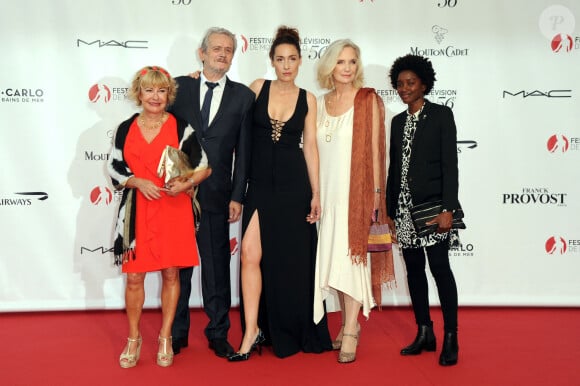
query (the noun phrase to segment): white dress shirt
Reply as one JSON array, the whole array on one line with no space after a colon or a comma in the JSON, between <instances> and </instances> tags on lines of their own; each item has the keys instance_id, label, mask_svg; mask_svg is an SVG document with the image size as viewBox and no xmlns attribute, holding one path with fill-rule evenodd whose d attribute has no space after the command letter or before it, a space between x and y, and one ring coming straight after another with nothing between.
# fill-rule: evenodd
<instances>
[{"instance_id":1,"label":"white dress shirt","mask_svg":"<svg viewBox=\"0 0 580 386\"><path fill-rule=\"evenodd\" d=\"M215 83L219 83L213 90L213 94L211 102L208 123L208 127L210 126L219 108L223 94L226 82L226 77L225 75ZM201 109L208 88L205 82L209 80L206 79L202 72L200 75L201 79L200 86L200 104L199 108Z\"/></svg>"}]
</instances>

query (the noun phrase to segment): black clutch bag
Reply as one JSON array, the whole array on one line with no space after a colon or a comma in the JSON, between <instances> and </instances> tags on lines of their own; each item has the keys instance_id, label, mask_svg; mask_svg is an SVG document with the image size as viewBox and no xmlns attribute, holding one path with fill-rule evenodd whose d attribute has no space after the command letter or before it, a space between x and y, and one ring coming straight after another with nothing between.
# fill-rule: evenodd
<instances>
[{"instance_id":1,"label":"black clutch bag","mask_svg":"<svg viewBox=\"0 0 580 386\"><path fill-rule=\"evenodd\" d=\"M441 213L443 209L441 200L437 200L417 205L410 210L415 229L419 237L422 237L437 231L438 225L436 224L427 225L426 223L434 218ZM453 218L452 229L465 229L466 225L463 221L464 213L460 207L453 212Z\"/></svg>"}]
</instances>

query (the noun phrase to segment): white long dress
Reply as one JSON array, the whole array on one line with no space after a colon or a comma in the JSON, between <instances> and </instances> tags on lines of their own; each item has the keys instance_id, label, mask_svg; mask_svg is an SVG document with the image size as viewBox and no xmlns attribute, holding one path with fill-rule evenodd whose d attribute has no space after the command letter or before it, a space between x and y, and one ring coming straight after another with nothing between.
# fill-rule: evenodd
<instances>
[{"instance_id":1,"label":"white long dress","mask_svg":"<svg viewBox=\"0 0 580 386\"><path fill-rule=\"evenodd\" d=\"M320 163L320 194L322 214L319 224L315 277L314 312L315 324L325 315L323 301L327 300L327 311L333 311L339 308L335 290L345 293L361 303L364 316L368 318L371 309L375 304L372 294L370 267L370 253L366 265L352 263L349 255L348 242L348 214L351 156L354 107L338 117L329 116L326 110L324 98L323 96L318 98L317 130L317 138Z\"/></svg>"}]
</instances>

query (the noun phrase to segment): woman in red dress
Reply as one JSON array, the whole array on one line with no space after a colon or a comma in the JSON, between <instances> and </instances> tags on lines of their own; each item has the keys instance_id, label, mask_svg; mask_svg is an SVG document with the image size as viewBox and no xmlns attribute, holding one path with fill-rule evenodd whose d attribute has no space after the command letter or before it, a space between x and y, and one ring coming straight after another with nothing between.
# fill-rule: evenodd
<instances>
[{"instance_id":1,"label":"woman in red dress","mask_svg":"<svg viewBox=\"0 0 580 386\"><path fill-rule=\"evenodd\" d=\"M156 364L164 367L172 365L173 355L170 334L179 295L179 268L198 265L193 206L190 194L194 187L210 175L211 171L204 153L191 126L166 112L166 107L174 101L176 93L176 83L163 68L147 66L138 71L133 79L129 95L143 110L121 124L115 134L114 144L108 167L113 183L117 189L123 189L115 233L115 261L127 275L125 294L126 309L129 326L128 341L119 359L120 366L124 368L134 367L138 362L142 341L139 324L145 297L144 283L146 272L161 271L162 281L161 297L162 313L162 323L158 339L159 347ZM168 145L181 150L189 156L193 169L187 176L175 178L165 183L163 176L158 175L158 166L164 149Z\"/></svg>"}]
</instances>

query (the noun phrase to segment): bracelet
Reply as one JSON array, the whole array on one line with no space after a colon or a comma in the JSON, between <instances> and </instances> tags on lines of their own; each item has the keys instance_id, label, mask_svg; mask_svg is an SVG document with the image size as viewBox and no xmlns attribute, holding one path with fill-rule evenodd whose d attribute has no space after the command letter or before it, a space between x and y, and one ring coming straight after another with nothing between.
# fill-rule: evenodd
<instances>
[{"instance_id":1,"label":"bracelet","mask_svg":"<svg viewBox=\"0 0 580 386\"><path fill-rule=\"evenodd\" d=\"M375 188L374 191L374 193L381 193L381 189L379 188Z\"/></svg>"},{"instance_id":2,"label":"bracelet","mask_svg":"<svg viewBox=\"0 0 580 386\"><path fill-rule=\"evenodd\" d=\"M193 188L195 184L194 181L193 177L189 178L188 180L186 180L192 184L192 188Z\"/></svg>"}]
</instances>

